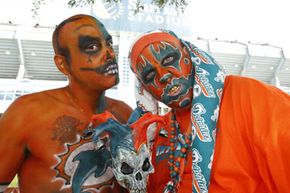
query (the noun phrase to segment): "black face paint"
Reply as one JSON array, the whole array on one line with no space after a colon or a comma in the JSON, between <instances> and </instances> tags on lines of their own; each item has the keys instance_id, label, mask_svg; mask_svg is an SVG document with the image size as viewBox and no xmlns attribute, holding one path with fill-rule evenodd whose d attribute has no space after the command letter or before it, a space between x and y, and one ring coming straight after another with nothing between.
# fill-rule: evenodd
<instances>
[{"instance_id":1,"label":"black face paint","mask_svg":"<svg viewBox=\"0 0 290 193\"><path fill-rule=\"evenodd\" d=\"M80 68L80 70L87 71L93 71L97 73L102 74L107 72L111 69L107 68L112 65L117 65L117 63L115 59L107 61L104 65L103 65L99 67L93 68L88 67L84 67Z\"/></svg>"},{"instance_id":2,"label":"black face paint","mask_svg":"<svg viewBox=\"0 0 290 193\"><path fill-rule=\"evenodd\" d=\"M92 55L89 55L88 61L87 61L90 65L92 62L92 58L91 60Z\"/></svg>"},{"instance_id":3,"label":"black face paint","mask_svg":"<svg viewBox=\"0 0 290 193\"><path fill-rule=\"evenodd\" d=\"M98 114L103 113L105 110L106 105L105 98L105 93L104 91L100 97L99 104L96 110Z\"/></svg>"},{"instance_id":4,"label":"black face paint","mask_svg":"<svg viewBox=\"0 0 290 193\"><path fill-rule=\"evenodd\" d=\"M81 52L82 52L89 55L89 56L94 55L98 53L99 53L102 48L101 39L97 37L87 36L80 36L79 39L79 45L78 45Z\"/></svg>"}]
</instances>

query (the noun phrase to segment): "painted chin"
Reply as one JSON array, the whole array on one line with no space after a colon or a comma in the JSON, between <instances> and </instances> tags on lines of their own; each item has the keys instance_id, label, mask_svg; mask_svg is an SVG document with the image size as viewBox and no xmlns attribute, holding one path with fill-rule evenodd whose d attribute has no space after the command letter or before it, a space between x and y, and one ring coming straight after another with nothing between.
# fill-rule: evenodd
<instances>
[{"instance_id":1,"label":"painted chin","mask_svg":"<svg viewBox=\"0 0 290 193\"><path fill-rule=\"evenodd\" d=\"M164 99L164 102L165 104L175 109L177 109L189 107L191 106L192 97L193 96L189 94L192 92L192 89L188 89L184 94L184 90L182 90L183 86L184 85L179 86L181 87L171 88L167 94L167 97L171 97L171 99L169 102L167 99L167 104ZM171 94L171 95L169 94L170 92Z\"/></svg>"},{"instance_id":2,"label":"painted chin","mask_svg":"<svg viewBox=\"0 0 290 193\"><path fill-rule=\"evenodd\" d=\"M173 102L167 105L173 109L179 110L183 109L187 109L191 107L191 99L187 97L178 101Z\"/></svg>"},{"instance_id":3,"label":"painted chin","mask_svg":"<svg viewBox=\"0 0 290 193\"><path fill-rule=\"evenodd\" d=\"M117 73L115 77L116 77L115 81L115 85L117 85L120 81L118 73Z\"/></svg>"},{"instance_id":4,"label":"painted chin","mask_svg":"<svg viewBox=\"0 0 290 193\"><path fill-rule=\"evenodd\" d=\"M118 65L115 63L111 63L113 64L108 65L104 71L104 75L107 76L118 76Z\"/></svg>"},{"instance_id":5,"label":"painted chin","mask_svg":"<svg viewBox=\"0 0 290 193\"><path fill-rule=\"evenodd\" d=\"M179 107L182 108L190 106L191 102L191 99L187 98L184 99L179 102Z\"/></svg>"}]
</instances>

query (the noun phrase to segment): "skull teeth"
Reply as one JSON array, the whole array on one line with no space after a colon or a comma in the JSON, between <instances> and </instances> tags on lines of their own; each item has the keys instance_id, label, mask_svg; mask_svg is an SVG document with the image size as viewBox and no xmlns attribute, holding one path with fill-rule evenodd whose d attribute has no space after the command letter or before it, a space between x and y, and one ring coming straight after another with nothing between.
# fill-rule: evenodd
<instances>
[{"instance_id":1,"label":"skull teeth","mask_svg":"<svg viewBox=\"0 0 290 193\"><path fill-rule=\"evenodd\" d=\"M113 65L109 65L106 69L106 74L105 72L106 77L108 75L113 75L118 73L118 68L117 64L111 64Z\"/></svg>"}]
</instances>

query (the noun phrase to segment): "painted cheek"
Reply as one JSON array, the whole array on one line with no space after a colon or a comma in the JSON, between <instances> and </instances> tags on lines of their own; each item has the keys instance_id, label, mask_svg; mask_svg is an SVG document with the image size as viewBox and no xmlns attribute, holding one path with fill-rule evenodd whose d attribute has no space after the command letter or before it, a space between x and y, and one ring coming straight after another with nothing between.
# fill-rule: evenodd
<instances>
[{"instance_id":1,"label":"painted cheek","mask_svg":"<svg viewBox=\"0 0 290 193\"><path fill-rule=\"evenodd\" d=\"M181 73L184 75L189 75L191 72L192 66L187 58L182 58L182 60L180 62L181 69Z\"/></svg>"},{"instance_id":2,"label":"painted cheek","mask_svg":"<svg viewBox=\"0 0 290 193\"><path fill-rule=\"evenodd\" d=\"M163 92L163 88L161 87L157 87L152 84L147 85L145 86L146 90L154 96L154 98L157 98L159 100L160 99Z\"/></svg>"}]
</instances>

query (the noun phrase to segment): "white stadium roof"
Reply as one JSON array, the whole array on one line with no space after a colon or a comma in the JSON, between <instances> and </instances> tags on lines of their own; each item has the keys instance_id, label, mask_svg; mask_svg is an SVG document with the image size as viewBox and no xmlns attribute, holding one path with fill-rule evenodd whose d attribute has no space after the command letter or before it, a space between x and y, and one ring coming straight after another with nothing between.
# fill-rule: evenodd
<instances>
[{"instance_id":1,"label":"white stadium roof","mask_svg":"<svg viewBox=\"0 0 290 193\"><path fill-rule=\"evenodd\" d=\"M54 80L59 81L66 80L66 77L59 72L54 63L53 56L54 55L50 38L53 30L52 28L41 28L21 29L16 26L5 24L7 25L0 25L0 79L17 79L46 80ZM213 40L208 40L200 38L197 38L194 42L197 46L213 55L218 62L223 65L228 74L232 74L244 76L252 77L267 83L280 87L286 87L290 88L290 58L285 57L282 48L264 44L243 43L235 41ZM119 45L115 45L116 50Z\"/></svg>"}]
</instances>

